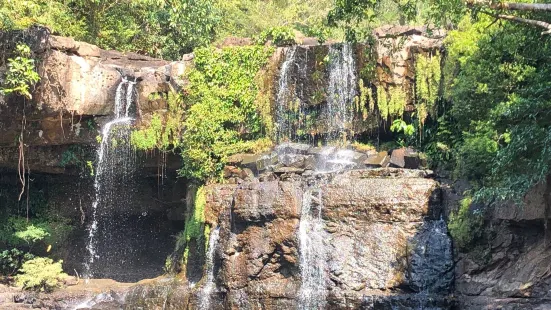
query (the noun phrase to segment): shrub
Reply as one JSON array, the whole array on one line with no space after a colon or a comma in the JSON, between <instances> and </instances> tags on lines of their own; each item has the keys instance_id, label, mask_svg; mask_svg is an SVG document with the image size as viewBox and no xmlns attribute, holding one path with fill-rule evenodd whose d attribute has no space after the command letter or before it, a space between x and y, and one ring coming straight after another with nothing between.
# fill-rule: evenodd
<instances>
[{"instance_id":1,"label":"shrub","mask_svg":"<svg viewBox=\"0 0 551 310\"><path fill-rule=\"evenodd\" d=\"M16 248L12 248L14 249L1 251L0 254L0 275L10 276L16 273L21 267L23 263L34 258L34 255L30 254L31 253L26 253Z\"/></svg>"},{"instance_id":2,"label":"shrub","mask_svg":"<svg viewBox=\"0 0 551 310\"><path fill-rule=\"evenodd\" d=\"M16 48L17 57L8 59L8 68L3 85L0 89L0 93L7 95L13 94L14 93L25 97L32 100L31 89L29 89L41 79L35 70L35 66L34 59L31 58L31 51L28 45L22 44L18 44Z\"/></svg>"},{"instance_id":3,"label":"shrub","mask_svg":"<svg viewBox=\"0 0 551 310\"><path fill-rule=\"evenodd\" d=\"M62 261L54 262L51 258L38 257L25 262L20 269L21 274L17 275L15 278L16 284L23 287L24 289L28 289L44 291L50 291L57 287L60 287L63 281L67 276L62 269Z\"/></svg>"},{"instance_id":4,"label":"shrub","mask_svg":"<svg viewBox=\"0 0 551 310\"><path fill-rule=\"evenodd\" d=\"M288 27L280 26L282 27L272 27L265 30L255 40L257 44L264 44L269 41L272 41L273 44L277 46L291 45L295 44L295 35L293 29Z\"/></svg>"}]
</instances>

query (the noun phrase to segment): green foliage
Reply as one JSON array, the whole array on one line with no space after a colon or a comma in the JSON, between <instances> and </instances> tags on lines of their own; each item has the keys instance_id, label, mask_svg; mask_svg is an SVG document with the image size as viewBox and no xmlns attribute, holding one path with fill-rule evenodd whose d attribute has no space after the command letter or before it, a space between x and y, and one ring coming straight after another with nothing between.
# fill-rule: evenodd
<instances>
[{"instance_id":1,"label":"green foliage","mask_svg":"<svg viewBox=\"0 0 551 310\"><path fill-rule=\"evenodd\" d=\"M38 218L33 218L28 221L25 217L15 216L8 217L6 221L0 222L0 244L27 250L32 251L36 244L40 243L52 245L62 244L67 239L74 227L70 223L68 219L50 216L45 214Z\"/></svg>"},{"instance_id":2,"label":"green foliage","mask_svg":"<svg viewBox=\"0 0 551 310\"><path fill-rule=\"evenodd\" d=\"M25 228L25 230L15 232L14 236L24 241L28 244L36 243L37 242L42 240L48 236L50 235L45 229L38 227L35 226L31 224Z\"/></svg>"},{"instance_id":3,"label":"green foliage","mask_svg":"<svg viewBox=\"0 0 551 310\"><path fill-rule=\"evenodd\" d=\"M0 254L0 275L10 276L15 274L21 267L23 263L34 258L35 256L27 252L24 252L16 248L12 248L14 249L1 251Z\"/></svg>"},{"instance_id":4,"label":"green foliage","mask_svg":"<svg viewBox=\"0 0 551 310\"><path fill-rule=\"evenodd\" d=\"M227 0L225 1L218 1L218 5L222 18L220 23L216 30L216 35L218 40L222 40L228 36L247 37L255 37L267 29L281 27L287 28L293 31L298 31L307 36L317 37L319 42L322 43L329 37L341 37L339 30L329 29L325 24L325 16L332 4L332 0L285 0L287 1L273 0L260 1L252 0Z\"/></svg>"},{"instance_id":5,"label":"green foliage","mask_svg":"<svg viewBox=\"0 0 551 310\"><path fill-rule=\"evenodd\" d=\"M383 120L387 120L389 116L390 118L398 117L402 117L406 103L406 95L401 86L397 85L398 86L389 86L389 90L385 90L382 86L377 88L377 103L380 114Z\"/></svg>"},{"instance_id":6,"label":"green foliage","mask_svg":"<svg viewBox=\"0 0 551 310\"><path fill-rule=\"evenodd\" d=\"M184 229L177 238L175 249L172 255L168 257L165 263L165 270L168 272L174 272L181 266L185 266L188 260L190 251L189 247L191 241L199 242L204 235L207 228L205 226L205 218L206 194L204 189L202 186L196 191L195 202L193 208L187 215Z\"/></svg>"},{"instance_id":7,"label":"green foliage","mask_svg":"<svg viewBox=\"0 0 551 310\"><path fill-rule=\"evenodd\" d=\"M53 33L66 36L72 36L78 38L83 38L85 33L85 22L77 16L76 12L72 10L68 3L73 1L28 0L27 0L21 0L17 1L0 1L0 29L20 29L27 28L35 24L46 25L51 29Z\"/></svg>"},{"instance_id":8,"label":"green foliage","mask_svg":"<svg viewBox=\"0 0 551 310\"><path fill-rule=\"evenodd\" d=\"M68 36L100 46L101 48L135 52L168 59L180 59L182 54L190 52L197 47L206 46L215 41L220 41L229 36L253 37L270 28L277 29L283 27L299 31L307 35L319 37L320 42L339 31L330 31L324 24L325 16L331 5L331 0L289 0L285 1L273 0L262 1L250 0L117 0L111 1L103 0L24 0L20 1L0 1L0 29L26 28L35 24L48 26L54 34ZM275 31L274 35L279 38L287 39L286 34Z\"/></svg>"},{"instance_id":9,"label":"green foliage","mask_svg":"<svg viewBox=\"0 0 551 310\"><path fill-rule=\"evenodd\" d=\"M448 61L453 62L455 69L446 71L447 76L451 70L453 79L448 88L448 97L454 104L450 112L456 124L463 133L458 145L454 146L458 151L456 172L474 181L482 189L475 194L475 199L483 198L490 201L494 199L521 199L530 187L545 180L545 176L551 172L550 148L548 144L551 125L551 96L546 90L551 84L547 78L551 71L547 52L551 45L551 39L540 36L539 30L510 24L492 25L490 19L482 19L475 23L465 20L461 23L461 28L450 33L451 38L446 42L450 52Z\"/></svg>"},{"instance_id":10,"label":"green foliage","mask_svg":"<svg viewBox=\"0 0 551 310\"><path fill-rule=\"evenodd\" d=\"M183 176L202 180L217 175L223 167L226 158L233 154L250 150L258 144L254 141L262 138L267 119L260 117L258 112L259 108L255 102L258 96L258 86L255 82L255 77L261 68L265 65L268 58L273 52L273 48L260 46L245 46L247 47L227 48L216 50L211 48L199 49L195 52L194 67L189 73L189 79L188 96L185 101L190 107L184 123L185 130L182 135L181 152L183 159L183 166L179 173Z\"/></svg>"},{"instance_id":11,"label":"green foliage","mask_svg":"<svg viewBox=\"0 0 551 310\"><path fill-rule=\"evenodd\" d=\"M180 147L180 139L183 128L183 123L185 112L182 95L172 91L165 96L168 108L165 114L155 113L147 126L139 129L132 132L131 137L131 143L136 149L143 150L150 150L157 149L166 151Z\"/></svg>"},{"instance_id":12,"label":"green foliage","mask_svg":"<svg viewBox=\"0 0 551 310\"><path fill-rule=\"evenodd\" d=\"M281 26L279 27L272 27L265 30L255 39L256 44L264 44L270 40L274 45L278 46L291 45L295 44L295 35L293 30L288 27Z\"/></svg>"},{"instance_id":13,"label":"green foliage","mask_svg":"<svg viewBox=\"0 0 551 310\"><path fill-rule=\"evenodd\" d=\"M21 274L18 274L15 278L17 286L21 286L25 289L29 289L43 291L50 291L61 286L64 280L67 276L62 269L62 261L55 262L51 259L42 257L38 257L24 262L20 270Z\"/></svg>"},{"instance_id":14,"label":"green foliage","mask_svg":"<svg viewBox=\"0 0 551 310\"><path fill-rule=\"evenodd\" d=\"M483 180L486 175L488 175L491 169L491 165L498 151L498 144L495 138L495 133L483 126L488 124L480 124L473 133L465 132L464 135L464 140L458 149L456 172L458 177L464 177L474 182L479 182Z\"/></svg>"},{"instance_id":15,"label":"green foliage","mask_svg":"<svg viewBox=\"0 0 551 310\"><path fill-rule=\"evenodd\" d=\"M0 93L5 95L16 94L31 99L32 97L31 92L31 88L41 79L35 69L34 59L31 58L31 50L26 44L18 44L16 48L17 57L8 59L8 69L4 79L3 84L0 89Z\"/></svg>"},{"instance_id":16,"label":"green foliage","mask_svg":"<svg viewBox=\"0 0 551 310\"><path fill-rule=\"evenodd\" d=\"M390 128L391 131L398 133L403 132L406 136L410 136L414 134L415 132L415 128L412 124L408 124L404 121L401 119L397 119L395 120L394 120Z\"/></svg>"},{"instance_id":17,"label":"green foliage","mask_svg":"<svg viewBox=\"0 0 551 310\"><path fill-rule=\"evenodd\" d=\"M482 233L482 227L484 220L483 215L479 212L471 212L472 197L466 197L461 201L459 209L455 213L451 213L448 223L448 229L457 247L462 250L466 250Z\"/></svg>"},{"instance_id":18,"label":"green foliage","mask_svg":"<svg viewBox=\"0 0 551 310\"><path fill-rule=\"evenodd\" d=\"M423 125L428 115L435 117L437 116L436 105L438 101L441 76L440 63L440 56L438 52L433 55L426 55L420 54L416 59L415 66L416 78L415 82L416 92L416 98L415 102L419 124Z\"/></svg>"}]
</instances>

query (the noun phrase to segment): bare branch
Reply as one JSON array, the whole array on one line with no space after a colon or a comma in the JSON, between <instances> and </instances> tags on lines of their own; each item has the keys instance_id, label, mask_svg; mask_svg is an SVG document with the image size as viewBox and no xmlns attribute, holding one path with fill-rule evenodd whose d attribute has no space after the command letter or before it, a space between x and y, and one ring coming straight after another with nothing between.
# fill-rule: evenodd
<instances>
[{"instance_id":1,"label":"bare branch","mask_svg":"<svg viewBox=\"0 0 551 310\"><path fill-rule=\"evenodd\" d=\"M551 24L546 22L536 20L521 18L516 16L499 14L495 15L491 14L492 16L505 20L513 21L514 22L526 24L540 27L546 29L546 31L542 32L542 35L551 33Z\"/></svg>"},{"instance_id":2,"label":"bare branch","mask_svg":"<svg viewBox=\"0 0 551 310\"><path fill-rule=\"evenodd\" d=\"M551 11L551 4L543 3L506 3L508 2L500 3L496 3L492 1L486 0L467 0L466 3L469 6L485 6L491 9L498 10L506 10L529 11Z\"/></svg>"}]
</instances>

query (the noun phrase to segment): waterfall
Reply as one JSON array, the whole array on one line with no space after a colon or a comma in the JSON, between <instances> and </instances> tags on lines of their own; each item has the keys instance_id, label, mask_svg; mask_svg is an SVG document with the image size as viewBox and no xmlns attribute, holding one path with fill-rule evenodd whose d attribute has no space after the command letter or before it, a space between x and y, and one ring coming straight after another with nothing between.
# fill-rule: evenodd
<instances>
[{"instance_id":1,"label":"waterfall","mask_svg":"<svg viewBox=\"0 0 551 310\"><path fill-rule=\"evenodd\" d=\"M88 229L88 235L86 248L87 252L87 257L84 263L84 278L89 279L94 276L96 261L104 254L114 254L112 253L99 253L98 246L98 234L100 232L105 242L111 237L108 228L115 223L106 222L105 218L109 216L109 208L126 200L125 193L118 190L121 184L125 184L132 172L134 165L134 155L129 143L130 127L133 118L129 115L134 96L134 86L136 82L123 77L116 89L114 111L114 119L105 124L101 132L101 141L97 151L97 158L95 178L94 182L95 198L92 206L91 223Z\"/></svg>"},{"instance_id":2,"label":"waterfall","mask_svg":"<svg viewBox=\"0 0 551 310\"><path fill-rule=\"evenodd\" d=\"M355 70L356 66L355 63L353 46L349 43L344 43L341 45L331 45L329 49L329 81L326 110L327 124L330 140L337 140L344 137L347 130L351 130L354 116L354 101L357 94L357 80Z\"/></svg>"},{"instance_id":3,"label":"waterfall","mask_svg":"<svg viewBox=\"0 0 551 310\"><path fill-rule=\"evenodd\" d=\"M214 261L215 251L217 247L219 238L219 226L211 231L209 241L209 245L206 257L206 271L207 269L206 278L206 282L200 293L199 299L199 309L204 310L210 310L211 296L212 291L216 286L214 279Z\"/></svg>"},{"instance_id":4,"label":"waterfall","mask_svg":"<svg viewBox=\"0 0 551 310\"><path fill-rule=\"evenodd\" d=\"M297 47L295 45L285 49L285 59L281 67L278 82L278 91L276 95L276 104L277 108L276 113L276 125L277 139L278 141L292 136L292 126L290 118L290 113L294 109L288 105L295 105L294 101L298 100L294 93L292 74L293 66L296 62Z\"/></svg>"},{"instance_id":5,"label":"waterfall","mask_svg":"<svg viewBox=\"0 0 551 310\"><path fill-rule=\"evenodd\" d=\"M324 242L325 238L324 224L321 215L322 208L321 189L315 186L312 186L305 191L303 198L299 230L300 271L301 271L302 284L299 293L299 309L304 310L322 309L325 308L327 291L326 288L326 263L327 259L326 255Z\"/></svg>"}]
</instances>

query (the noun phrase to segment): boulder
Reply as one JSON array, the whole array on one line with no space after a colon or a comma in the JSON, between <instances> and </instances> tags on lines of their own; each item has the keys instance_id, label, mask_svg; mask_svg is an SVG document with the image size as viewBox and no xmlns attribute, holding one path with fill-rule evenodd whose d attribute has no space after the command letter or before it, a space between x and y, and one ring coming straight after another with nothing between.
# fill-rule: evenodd
<instances>
[{"instance_id":1,"label":"boulder","mask_svg":"<svg viewBox=\"0 0 551 310\"><path fill-rule=\"evenodd\" d=\"M310 149L310 145L301 143L297 143L287 142L281 144L277 146L276 147L275 149L278 154L308 154L308 150Z\"/></svg>"},{"instance_id":2,"label":"boulder","mask_svg":"<svg viewBox=\"0 0 551 310\"><path fill-rule=\"evenodd\" d=\"M402 148L393 150L391 154L390 162L390 166L393 167L399 168L416 169L420 168L421 161L419 157L419 153L414 149L409 147L407 148Z\"/></svg>"},{"instance_id":3,"label":"boulder","mask_svg":"<svg viewBox=\"0 0 551 310\"><path fill-rule=\"evenodd\" d=\"M368 159L364 161L364 164L368 167L378 168L385 167L389 164L390 160L390 156L389 158L387 151L383 151L378 153L373 156L368 157Z\"/></svg>"}]
</instances>

